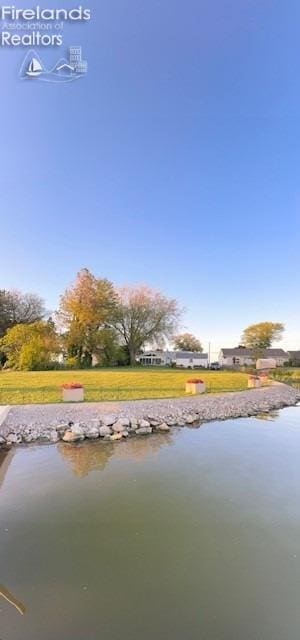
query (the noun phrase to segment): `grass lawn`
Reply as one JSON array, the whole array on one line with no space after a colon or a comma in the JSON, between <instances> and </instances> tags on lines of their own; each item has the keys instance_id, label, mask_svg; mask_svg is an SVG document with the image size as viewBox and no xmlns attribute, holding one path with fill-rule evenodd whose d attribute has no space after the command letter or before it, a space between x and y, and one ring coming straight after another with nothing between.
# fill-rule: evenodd
<instances>
[{"instance_id":1,"label":"grass lawn","mask_svg":"<svg viewBox=\"0 0 300 640\"><path fill-rule=\"evenodd\" d=\"M300 368L299 367L295 367L295 368L287 368L288 376L290 376L292 381L296 381L299 382L300 380ZM285 370L284 368L283 371L283 375L284 377Z\"/></svg>"},{"instance_id":2,"label":"grass lawn","mask_svg":"<svg viewBox=\"0 0 300 640\"><path fill-rule=\"evenodd\" d=\"M247 374L238 372L173 370L167 369L144 369L115 368L110 369L68 371L34 372L0 372L0 404L52 403L61 401L61 384L68 382L81 382L85 388L85 400L90 401L106 401L136 399L181 397L185 395L185 381L192 377L204 379L208 392L215 392L243 390L247 388Z\"/></svg>"},{"instance_id":3,"label":"grass lawn","mask_svg":"<svg viewBox=\"0 0 300 640\"><path fill-rule=\"evenodd\" d=\"M274 370L273 377L278 380L284 382L294 385L297 387L300 387L300 368L298 367L295 367L291 368L282 368L279 370Z\"/></svg>"}]
</instances>

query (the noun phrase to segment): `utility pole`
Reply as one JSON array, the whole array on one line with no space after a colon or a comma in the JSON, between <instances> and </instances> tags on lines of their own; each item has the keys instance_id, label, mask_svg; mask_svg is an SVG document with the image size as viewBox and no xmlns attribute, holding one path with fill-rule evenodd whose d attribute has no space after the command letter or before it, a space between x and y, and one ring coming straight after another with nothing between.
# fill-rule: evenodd
<instances>
[{"instance_id":1,"label":"utility pole","mask_svg":"<svg viewBox=\"0 0 300 640\"><path fill-rule=\"evenodd\" d=\"M208 368L210 368L211 352L211 342L209 342L208 345Z\"/></svg>"}]
</instances>

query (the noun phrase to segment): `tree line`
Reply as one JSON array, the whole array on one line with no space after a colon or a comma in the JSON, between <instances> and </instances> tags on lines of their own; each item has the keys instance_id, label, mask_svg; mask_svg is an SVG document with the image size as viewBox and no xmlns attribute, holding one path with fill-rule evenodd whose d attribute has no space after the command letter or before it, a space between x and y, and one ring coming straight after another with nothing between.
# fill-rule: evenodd
<instances>
[{"instance_id":1,"label":"tree line","mask_svg":"<svg viewBox=\"0 0 300 640\"><path fill-rule=\"evenodd\" d=\"M103 366L136 364L136 356L147 346L162 348L171 341L175 349L197 352L203 351L201 343L196 337L189 333L177 334L182 312L178 302L145 285L130 286L118 288L106 278L98 278L87 269L82 269L77 275L75 281L61 296L58 310L49 317L43 300L37 294L24 294L14 291L0 290L0 364L7 367L28 370L56 368L59 354L64 354L64 366L71 368L79 368L90 367L95 362ZM265 348L270 346L273 340L279 340L284 328L282 324L266 322L246 328L243 335L244 345L253 348Z\"/></svg>"},{"instance_id":2,"label":"tree line","mask_svg":"<svg viewBox=\"0 0 300 640\"><path fill-rule=\"evenodd\" d=\"M104 366L116 364L135 364L137 355L146 344L153 344L163 347L175 334L181 315L181 310L176 300L167 297L161 293L143 285L131 287L116 288L107 278L97 278L87 269L82 269L77 275L75 282L61 296L58 310L48 319L43 299L36 295L23 295L18 292L0 291L0 346L2 362L8 366L23 369L35 369L52 367L58 354L64 353L66 367L90 367L95 360Z\"/></svg>"}]
</instances>

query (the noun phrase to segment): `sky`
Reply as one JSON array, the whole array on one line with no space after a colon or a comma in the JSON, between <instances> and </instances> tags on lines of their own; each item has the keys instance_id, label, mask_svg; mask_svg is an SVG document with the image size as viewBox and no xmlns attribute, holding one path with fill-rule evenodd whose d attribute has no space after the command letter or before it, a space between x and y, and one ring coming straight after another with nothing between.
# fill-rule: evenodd
<instances>
[{"instance_id":1,"label":"sky","mask_svg":"<svg viewBox=\"0 0 300 640\"><path fill-rule=\"evenodd\" d=\"M0 207L0 288L37 292L45 299L48 310L57 308L59 297L84 266L100 277L106 277L118 285L143 282L176 299L185 310L182 328L198 336L206 349L210 340L213 357L221 346L237 346L243 329L249 324L267 320L285 322L284 348L300 348L299 245L300 169L300 5L298 1L242 0L92 0L81 5L91 10L91 21L65 25L63 47L36 47L45 65L51 66L66 53L70 45L80 45L89 66L86 76L72 83L49 83L19 79L18 73L28 47L0 47L1 100ZM57 5L41 1L41 8L71 8L79 5L70 1ZM13 6L27 8L34 6L16 0Z\"/></svg>"}]
</instances>

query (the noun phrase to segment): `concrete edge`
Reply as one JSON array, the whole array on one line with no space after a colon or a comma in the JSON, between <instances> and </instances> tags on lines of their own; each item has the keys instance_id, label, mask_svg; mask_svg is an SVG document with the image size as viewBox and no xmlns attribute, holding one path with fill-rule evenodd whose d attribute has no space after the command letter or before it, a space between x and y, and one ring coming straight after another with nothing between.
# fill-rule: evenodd
<instances>
[{"instance_id":1,"label":"concrete edge","mask_svg":"<svg viewBox=\"0 0 300 640\"><path fill-rule=\"evenodd\" d=\"M0 406L0 428L1 428L5 421L10 411L11 407L12 406L9 405L5 406Z\"/></svg>"}]
</instances>

